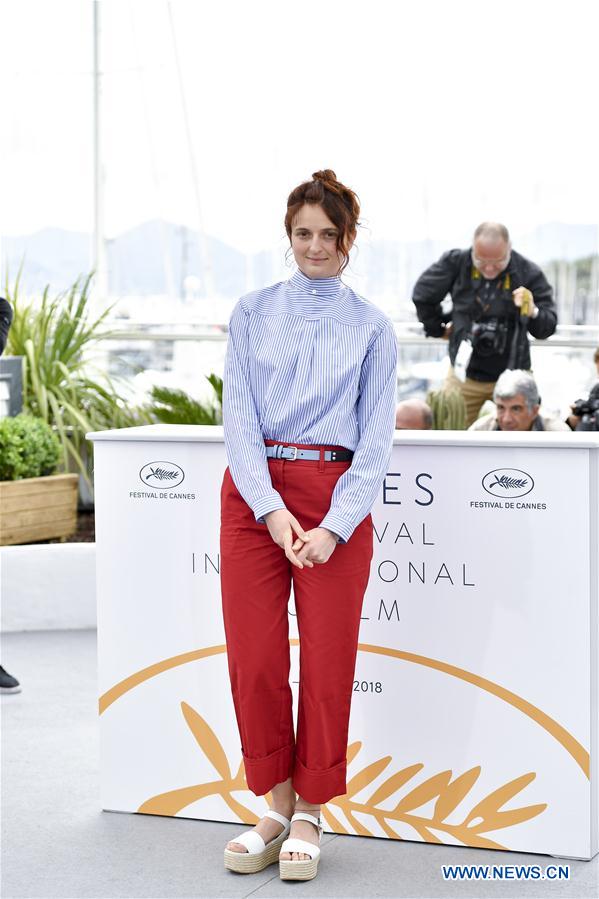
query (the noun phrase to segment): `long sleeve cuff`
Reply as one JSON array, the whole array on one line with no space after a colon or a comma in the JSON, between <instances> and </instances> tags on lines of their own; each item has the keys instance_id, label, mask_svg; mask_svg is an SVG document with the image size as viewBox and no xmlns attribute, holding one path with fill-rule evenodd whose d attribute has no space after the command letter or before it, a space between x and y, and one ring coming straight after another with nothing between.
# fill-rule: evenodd
<instances>
[{"instance_id":1,"label":"long sleeve cuff","mask_svg":"<svg viewBox=\"0 0 599 899\"><path fill-rule=\"evenodd\" d=\"M431 337L438 338L443 336L445 328L445 324L441 318L437 321L424 323L423 325L426 337Z\"/></svg>"},{"instance_id":2,"label":"long sleeve cuff","mask_svg":"<svg viewBox=\"0 0 599 899\"><path fill-rule=\"evenodd\" d=\"M534 318L529 318L527 330L535 339L547 339L555 332L557 324L557 317L554 310L540 304L537 305L538 315Z\"/></svg>"},{"instance_id":3,"label":"long sleeve cuff","mask_svg":"<svg viewBox=\"0 0 599 899\"><path fill-rule=\"evenodd\" d=\"M357 524L348 521L329 511L325 517L321 522L320 527L326 528L338 535L340 539L339 542L344 543L348 542Z\"/></svg>"},{"instance_id":4,"label":"long sleeve cuff","mask_svg":"<svg viewBox=\"0 0 599 899\"><path fill-rule=\"evenodd\" d=\"M265 524L264 516L272 511L286 508L285 504L277 491L274 490L270 493L261 497L252 504L252 509L257 523Z\"/></svg>"}]
</instances>

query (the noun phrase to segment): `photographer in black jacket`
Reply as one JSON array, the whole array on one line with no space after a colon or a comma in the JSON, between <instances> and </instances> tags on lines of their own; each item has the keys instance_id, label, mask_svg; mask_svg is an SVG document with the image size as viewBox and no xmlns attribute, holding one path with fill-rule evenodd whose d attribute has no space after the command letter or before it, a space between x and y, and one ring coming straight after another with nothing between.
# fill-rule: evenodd
<instances>
[{"instance_id":1,"label":"photographer in black jacket","mask_svg":"<svg viewBox=\"0 0 599 899\"><path fill-rule=\"evenodd\" d=\"M555 332L557 321L552 289L539 267L512 249L507 228L500 223L484 222L475 230L472 249L454 249L447 252L421 275L414 288L413 299L419 319L424 326L426 336L448 338L451 367L449 381L460 388L466 402L466 427L473 423L484 401L491 398L496 380L506 368L529 370L531 365L527 334L543 340ZM451 297L453 307L449 313L443 313L442 302L448 293Z\"/></svg>"}]
</instances>

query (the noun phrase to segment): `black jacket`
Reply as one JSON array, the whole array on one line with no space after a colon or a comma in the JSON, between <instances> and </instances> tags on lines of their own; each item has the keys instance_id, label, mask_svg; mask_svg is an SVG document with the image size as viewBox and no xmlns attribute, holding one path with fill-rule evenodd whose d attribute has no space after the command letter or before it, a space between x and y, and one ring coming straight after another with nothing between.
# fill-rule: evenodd
<instances>
[{"instance_id":1,"label":"black jacket","mask_svg":"<svg viewBox=\"0 0 599 899\"><path fill-rule=\"evenodd\" d=\"M2 355L7 342L8 332L12 321L13 315L12 308L5 298L0 297L0 355Z\"/></svg>"},{"instance_id":2,"label":"black jacket","mask_svg":"<svg viewBox=\"0 0 599 899\"><path fill-rule=\"evenodd\" d=\"M540 267L512 249L509 265L500 277L500 285L495 294L491 308L483 315L477 300L477 285L470 250L453 249L445 253L419 277L412 294L419 321L423 324L426 336L439 337L443 334L443 324L451 319L453 327L449 342L450 362L454 364L460 342L470 332L472 321L495 317L506 320L508 329L505 353L481 357L474 349L467 372L468 377L482 381L494 381L507 366L511 344L520 312L513 302L512 292L522 285L532 292L539 313L536 319L528 319L527 330L534 338L545 339L554 333L557 325L557 313L553 299L553 292ZM522 340L522 349L518 362L519 368L530 369L530 354L527 344ZM449 292L452 300L451 314L442 314L441 302ZM508 284L505 275L509 275Z\"/></svg>"}]
</instances>

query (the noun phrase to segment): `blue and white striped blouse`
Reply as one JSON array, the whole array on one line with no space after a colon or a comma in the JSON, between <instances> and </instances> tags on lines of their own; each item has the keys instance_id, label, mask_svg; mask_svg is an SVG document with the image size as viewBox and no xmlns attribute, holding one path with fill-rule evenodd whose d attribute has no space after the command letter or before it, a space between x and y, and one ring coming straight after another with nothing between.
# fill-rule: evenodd
<instances>
[{"instance_id":1,"label":"blue and white striped blouse","mask_svg":"<svg viewBox=\"0 0 599 899\"><path fill-rule=\"evenodd\" d=\"M346 541L372 508L389 462L395 421L397 342L391 321L376 307L343 284L339 278L310 279L299 270L288 280L248 294L237 302L230 319L223 388L223 420L225 443L230 472L237 489L261 524L269 511L286 508L281 496L272 486L264 444L265 439L311 444L341 445L355 452L350 467L336 482L329 510L321 524Z\"/></svg>"}]
</instances>

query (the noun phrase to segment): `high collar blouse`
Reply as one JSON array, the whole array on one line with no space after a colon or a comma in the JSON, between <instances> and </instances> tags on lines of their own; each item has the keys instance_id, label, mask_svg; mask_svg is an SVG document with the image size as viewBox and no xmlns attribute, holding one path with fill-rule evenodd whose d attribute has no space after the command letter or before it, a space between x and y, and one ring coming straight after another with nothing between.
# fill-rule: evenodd
<instances>
[{"instance_id":1,"label":"high collar blouse","mask_svg":"<svg viewBox=\"0 0 599 899\"><path fill-rule=\"evenodd\" d=\"M252 509L257 522L263 523L266 513L286 507L280 495L272 486L264 444L265 438L290 443L343 446L355 452L350 467L337 481L328 512L321 524L346 541L373 506L387 469L391 452L395 418L397 345L393 324L379 309L336 278L310 279L298 270L290 279L248 294L239 300L231 315L223 385L223 424L229 471L240 494Z\"/></svg>"}]
</instances>

